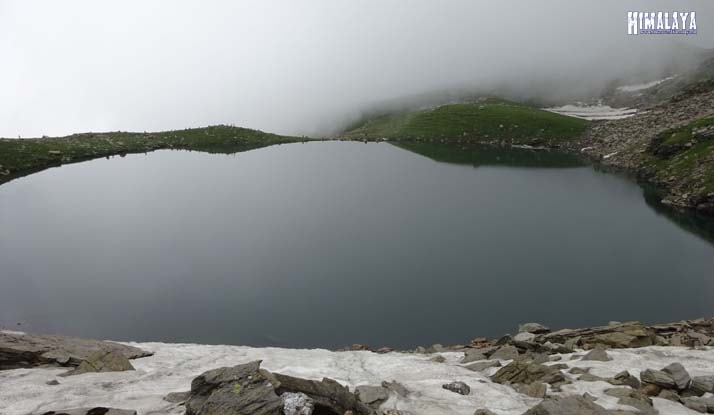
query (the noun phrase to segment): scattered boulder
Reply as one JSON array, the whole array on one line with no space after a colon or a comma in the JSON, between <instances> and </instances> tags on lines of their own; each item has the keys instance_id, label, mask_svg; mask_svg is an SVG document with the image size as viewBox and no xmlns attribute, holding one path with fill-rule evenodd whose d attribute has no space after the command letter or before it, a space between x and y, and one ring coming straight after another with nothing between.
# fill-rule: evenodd
<instances>
[{"instance_id":1,"label":"scattered boulder","mask_svg":"<svg viewBox=\"0 0 714 415\"><path fill-rule=\"evenodd\" d=\"M49 381L48 381L44 384L51 386L55 386L60 384L60 382L58 380L54 379Z\"/></svg>"},{"instance_id":2,"label":"scattered boulder","mask_svg":"<svg viewBox=\"0 0 714 415\"><path fill-rule=\"evenodd\" d=\"M662 371L670 375L674 382L677 389L682 390L688 388L691 382L691 378L689 374L683 366L679 363L674 363L669 365L662 369Z\"/></svg>"},{"instance_id":3,"label":"scattered boulder","mask_svg":"<svg viewBox=\"0 0 714 415\"><path fill-rule=\"evenodd\" d=\"M122 354L112 351L97 351L92 354L85 360L80 363L79 366L74 369L59 375L62 376L72 376L87 373L96 373L126 371L135 370L127 358Z\"/></svg>"},{"instance_id":4,"label":"scattered boulder","mask_svg":"<svg viewBox=\"0 0 714 415\"><path fill-rule=\"evenodd\" d=\"M674 379L668 373L657 370L647 369L642 371L640 375L641 382L655 385L665 389L673 389L676 385Z\"/></svg>"},{"instance_id":5,"label":"scattered boulder","mask_svg":"<svg viewBox=\"0 0 714 415\"><path fill-rule=\"evenodd\" d=\"M61 366L78 366L81 362L86 360L94 353L99 351L119 353L128 359L133 359L152 355L152 353L133 347L107 341L89 340L70 337L50 335L39 335L0 331L0 370L26 368L48 365Z\"/></svg>"},{"instance_id":6,"label":"scattered boulder","mask_svg":"<svg viewBox=\"0 0 714 415\"><path fill-rule=\"evenodd\" d=\"M508 383L513 384L530 384L534 382L542 382L550 384L560 383L565 381L564 375L557 369L544 365L526 361L515 360L497 371L491 378L492 381L502 384Z\"/></svg>"},{"instance_id":7,"label":"scattered boulder","mask_svg":"<svg viewBox=\"0 0 714 415\"><path fill-rule=\"evenodd\" d=\"M500 367L501 363L497 360L486 360L488 361L476 362L465 366L465 368L470 370L479 372L494 367Z\"/></svg>"},{"instance_id":8,"label":"scattered boulder","mask_svg":"<svg viewBox=\"0 0 714 415\"><path fill-rule=\"evenodd\" d=\"M658 397L664 399L680 403L680 397L675 391L667 389L663 389L659 394Z\"/></svg>"},{"instance_id":9,"label":"scattered boulder","mask_svg":"<svg viewBox=\"0 0 714 415\"><path fill-rule=\"evenodd\" d=\"M592 382L600 381L604 381L605 379L596 375L588 373L583 373L585 374L580 375L577 379L581 381Z\"/></svg>"},{"instance_id":10,"label":"scattered boulder","mask_svg":"<svg viewBox=\"0 0 714 415\"><path fill-rule=\"evenodd\" d=\"M469 386L465 383L460 381L456 381L446 384L442 385L442 388L462 395L469 395L471 390Z\"/></svg>"},{"instance_id":11,"label":"scattered boulder","mask_svg":"<svg viewBox=\"0 0 714 415\"><path fill-rule=\"evenodd\" d=\"M367 405L360 401L355 394L351 393L348 388L334 380L329 378L324 378L320 381L307 380L277 373L270 373L266 372L268 376L272 376L272 382L275 386L275 391L280 395L286 392L290 392L294 393L301 392L309 396L314 402L315 413L324 414L343 414L349 410L355 415L374 415L375 411Z\"/></svg>"},{"instance_id":12,"label":"scattered boulder","mask_svg":"<svg viewBox=\"0 0 714 415\"><path fill-rule=\"evenodd\" d=\"M714 413L714 397L710 397L706 398L702 397L687 397L681 398L681 401L684 406L692 410L702 413Z\"/></svg>"},{"instance_id":13,"label":"scattered boulder","mask_svg":"<svg viewBox=\"0 0 714 415\"><path fill-rule=\"evenodd\" d=\"M631 406L636 408L642 412L648 413L654 411L652 400L645 394L637 390L630 388L613 388L603 391L606 395L618 398L618 402L619 404Z\"/></svg>"},{"instance_id":14,"label":"scattered boulder","mask_svg":"<svg viewBox=\"0 0 714 415\"><path fill-rule=\"evenodd\" d=\"M593 361L601 361L603 362L613 360L607 353L605 349L602 345L598 345L584 356L583 355L582 360Z\"/></svg>"},{"instance_id":15,"label":"scattered boulder","mask_svg":"<svg viewBox=\"0 0 714 415\"><path fill-rule=\"evenodd\" d=\"M609 415L609 412L604 408L596 404L583 396L573 395L564 397L553 397L543 400L542 402L525 412L524 415Z\"/></svg>"},{"instance_id":16,"label":"scattered boulder","mask_svg":"<svg viewBox=\"0 0 714 415\"><path fill-rule=\"evenodd\" d=\"M137 411L102 407L94 407L90 408L81 408L64 410L56 411L52 411L41 413L41 415L137 415Z\"/></svg>"},{"instance_id":17,"label":"scattered boulder","mask_svg":"<svg viewBox=\"0 0 714 415\"><path fill-rule=\"evenodd\" d=\"M439 363L443 363L446 361L445 357L439 354L430 358L429 360L433 362Z\"/></svg>"},{"instance_id":18,"label":"scattered boulder","mask_svg":"<svg viewBox=\"0 0 714 415\"><path fill-rule=\"evenodd\" d=\"M519 355L519 350L515 347L510 345L506 345L501 347L495 352L490 356L490 359L509 360L517 359Z\"/></svg>"},{"instance_id":19,"label":"scattered boulder","mask_svg":"<svg viewBox=\"0 0 714 415\"><path fill-rule=\"evenodd\" d=\"M479 409L475 411L473 415L496 415L495 413L487 409Z\"/></svg>"},{"instance_id":20,"label":"scattered boulder","mask_svg":"<svg viewBox=\"0 0 714 415\"><path fill-rule=\"evenodd\" d=\"M365 385L363 386L358 386L355 393L360 401L364 403L373 407L378 407L382 403L388 399L389 395L387 389L381 386L369 386Z\"/></svg>"},{"instance_id":21,"label":"scattered boulder","mask_svg":"<svg viewBox=\"0 0 714 415\"><path fill-rule=\"evenodd\" d=\"M626 385L631 387L634 389L639 389L641 385L640 380L636 377L632 375L627 371L622 371L615 375L612 379L608 379L608 382L614 385Z\"/></svg>"},{"instance_id":22,"label":"scattered boulder","mask_svg":"<svg viewBox=\"0 0 714 415\"><path fill-rule=\"evenodd\" d=\"M551 329L539 323L530 322L532 323L528 323L520 324L518 328L518 332L521 333L525 332L535 334L540 334L549 333Z\"/></svg>"},{"instance_id":23,"label":"scattered boulder","mask_svg":"<svg viewBox=\"0 0 714 415\"><path fill-rule=\"evenodd\" d=\"M487 359L486 355L482 353L480 349L470 349L465 352L464 358L461 361L461 363L468 363L476 361L485 360Z\"/></svg>"},{"instance_id":24,"label":"scattered boulder","mask_svg":"<svg viewBox=\"0 0 714 415\"><path fill-rule=\"evenodd\" d=\"M513 340L516 341L529 342L533 340L537 337L536 334L528 332L521 332L519 333L513 337Z\"/></svg>"}]
</instances>

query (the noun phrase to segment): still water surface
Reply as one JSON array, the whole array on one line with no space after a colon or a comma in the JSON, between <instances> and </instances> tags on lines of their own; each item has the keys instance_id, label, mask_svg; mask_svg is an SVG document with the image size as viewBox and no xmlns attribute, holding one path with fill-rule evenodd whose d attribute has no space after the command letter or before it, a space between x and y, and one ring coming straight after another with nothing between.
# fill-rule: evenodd
<instances>
[{"instance_id":1,"label":"still water surface","mask_svg":"<svg viewBox=\"0 0 714 415\"><path fill-rule=\"evenodd\" d=\"M557 328L601 324L611 320L668 321L714 314L714 250L710 223L666 216L646 202L641 188L624 178L595 171L570 158L552 153L414 145L402 148L386 144L324 142L278 146L232 155L169 151L87 162L44 171L0 186L0 324L5 328L123 340L200 342L303 347L338 347L354 343L407 347L437 343L463 343L476 336L494 336L513 331L518 322L539 321Z\"/></svg>"}]
</instances>

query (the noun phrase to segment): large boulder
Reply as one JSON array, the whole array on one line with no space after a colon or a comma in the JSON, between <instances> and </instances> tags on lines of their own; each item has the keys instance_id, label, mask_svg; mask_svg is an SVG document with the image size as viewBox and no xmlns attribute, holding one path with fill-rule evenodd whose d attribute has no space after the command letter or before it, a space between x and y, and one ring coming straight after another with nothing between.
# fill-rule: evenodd
<instances>
[{"instance_id":1,"label":"large boulder","mask_svg":"<svg viewBox=\"0 0 714 415\"><path fill-rule=\"evenodd\" d=\"M689 374L683 366L679 363L672 363L661 370L670 375L674 382L677 389L679 390L683 390L689 387L692 380Z\"/></svg>"},{"instance_id":2,"label":"large boulder","mask_svg":"<svg viewBox=\"0 0 714 415\"><path fill-rule=\"evenodd\" d=\"M260 360L246 364L210 370L200 375L192 381L190 398L186 402L186 415L213 415L236 414L267 415L282 415L283 403L277 393L268 373L260 369Z\"/></svg>"},{"instance_id":3,"label":"large boulder","mask_svg":"<svg viewBox=\"0 0 714 415\"><path fill-rule=\"evenodd\" d=\"M525 360L515 360L497 371L491 378L494 382L502 384L508 383L513 384L530 384L534 382L541 382L551 384L555 384L564 382L565 378L561 371L555 368Z\"/></svg>"},{"instance_id":4,"label":"large boulder","mask_svg":"<svg viewBox=\"0 0 714 415\"><path fill-rule=\"evenodd\" d=\"M524 415L608 415L609 411L586 398L578 395L562 397L554 397L543 400L542 402L525 412Z\"/></svg>"},{"instance_id":5,"label":"large boulder","mask_svg":"<svg viewBox=\"0 0 714 415\"><path fill-rule=\"evenodd\" d=\"M640 375L640 380L644 383L655 385L661 388L668 389L674 389L676 386L675 382L671 375L665 372L657 370L647 369L642 371Z\"/></svg>"},{"instance_id":6,"label":"large boulder","mask_svg":"<svg viewBox=\"0 0 714 415\"><path fill-rule=\"evenodd\" d=\"M127 358L122 354L112 351L97 351L89 356L86 360L83 361L74 369L59 376L69 376L87 373L108 372L126 371L135 370Z\"/></svg>"},{"instance_id":7,"label":"large boulder","mask_svg":"<svg viewBox=\"0 0 714 415\"><path fill-rule=\"evenodd\" d=\"M296 393L299 392L303 393L310 397L314 402L315 412L322 414L335 414L341 415L349 411L356 415L374 415L375 411L366 404L359 400L356 394L351 393L347 387L343 386L333 379L325 378L321 381L308 380L276 373L272 373L273 383L275 387L275 391L280 395L286 392Z\"/></svg>"},{"instance_id":8,"label":"large boulder","mask_svg":"<svg viewBox=\"0 0 714 415\"><path fill-rule=\"evenodd\" d=\"M39 335L4 331L0 331L0 370L8 369L27 368L47 365L64 366L78 366L96 352L114 352L122 355L128 359L133 359L152 355L152 353L130 346L107 341L91 340L52 335Z\"/></svg>"}]
</instances>

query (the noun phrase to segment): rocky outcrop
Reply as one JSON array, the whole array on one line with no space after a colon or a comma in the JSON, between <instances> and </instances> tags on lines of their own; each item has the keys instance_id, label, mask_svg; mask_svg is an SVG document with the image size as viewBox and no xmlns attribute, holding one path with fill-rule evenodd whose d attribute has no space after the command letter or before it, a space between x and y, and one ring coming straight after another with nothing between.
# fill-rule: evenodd
<instances>
[{"instance_id":1,"label":"rocky outcrop","mask_svg":"<svg viewBox=\"0 0 714 415\"><path fill-rule=\"evenodd\" d=\"M88 359L93 354L99 352L113 352L121 355L128 359L150 356L152 353L133 347L107 341L91 340L52 335L41 335L12 332L0 331L0 370L9 369L25 368L48 365L65 366L77 366Z\"/></svg>"},{"instance_id":2,"label":"rocky outcrop","mask_svg":"<svg viewBox=\"0 0 714 415\"><path fill-rule=\"evenodd\" d=\"M525 415L609 415L610 412L585 397L574 395L575 396L557 397L546 399L523 414Z\"/></svg>"},{"instance_id":3,"label":"rocky outcrop","mask_svg":"<svg viewBox=\"0 0 714 415\"><path fill-rule=\"evenodd\" d=\"M325 378L321 381L308 380L270 372L260 369L260 360L246 364L212 370L204 373L192 381L190 396L186 403L186 415L216 415L229 413L259 415L282 415L286 409L294 414L306 413L302 410L308 407L321 414L337 414L341 415L350 411L355 415L375 415L374 410L364 403L346 387L331 379Z\"/></svg>"},{"instance_id":4,"label":"rocky outcrop","mask_svg":"<svg viewBox=\"0 0 714 415\"><path fill-rule=\"evenodd\" d=\"M69 376L78 375L86 373L109 372L126 371L134 370L134 368L126 357L119 353L112 351L98 351L93 353L85 360L84 360L74 369L59 376Z\"/></svg>"},{"instance_id":5,"label":"rocky outcrop","mask_svg":"<svg viewBox=\"0 0 714 415\"><path fill-rule=\"evenodd\" d=\"M565 378L561 371L552 367L523 360L515 360L497 371L491 378L492 381L502 384L530 384L534 382L541 382L551 384L556 384L564 382Z\"/></svg>"}]
</instances>

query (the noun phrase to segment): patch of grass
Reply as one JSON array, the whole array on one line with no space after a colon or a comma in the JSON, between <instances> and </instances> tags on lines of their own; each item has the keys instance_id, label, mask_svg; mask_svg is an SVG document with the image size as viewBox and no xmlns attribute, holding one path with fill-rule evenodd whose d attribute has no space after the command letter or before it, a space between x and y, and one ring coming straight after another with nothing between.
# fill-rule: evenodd
<instances>
[{"instance_id":1,"label":"patch of grass","mask_svg":"<svg viewBox=\"0 0 714 415\"><path fill-rule=\"evenodd\" d=\"M159 149L177 149L192 150L215 153L234 153L276 144L303 141L299 138L276 135L254 130L223 125L209 127L153 133L116 132L75 134L67 137L27 139L0 139L0 182L9 178L41 170L52 166L120 154L149 152Z\"/></svg>"},{"instance_id":2,"label":"patch of grass","mask_svg":"<svg viewBox=\"0 0 714 415\"><path fill-rule=\"evenodd\" d=\"M661 180L673 180L692 181L706 193L714 192L714 139L710 137L705 137L695 134L695 130L706 127L714 127L714 116L709 116L692 122L686 126L664 132L655 138L647 150L648 154L647 165Z\"/></svg>"},{"instance_id":3,"label":"patch of grass","mask_svg":"<svg viewBox=\"0 0 714 415\"><path fill-rule=\"evenodd\" d=\"M382 116L368 121L362 125L343 134L344 138L368 140L379 140L384 139L392 141L437 140L450 141L463 140L477 142L497 142L504 141L514 144L545 145L556 145L578 138L585 130L587 121L550 112L504 100L491 99L480 102L447 105L436 108Z\"/></svg>"}]
</instances>

